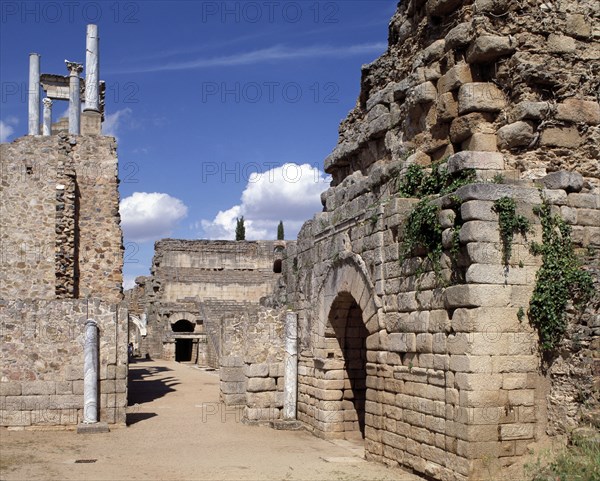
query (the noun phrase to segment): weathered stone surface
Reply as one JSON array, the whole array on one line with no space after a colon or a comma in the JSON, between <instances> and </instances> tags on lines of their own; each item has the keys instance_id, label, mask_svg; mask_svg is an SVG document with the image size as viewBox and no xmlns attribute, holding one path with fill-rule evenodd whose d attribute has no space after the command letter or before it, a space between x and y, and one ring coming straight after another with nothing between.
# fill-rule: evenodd
<instances>
[{"instance_id":1,"label":"weathered stone surface","mask_svg":"<svg viewBox=\"0 0 600 481\"><path fill-rule=\"evenodd\" d=\"M472 22L465 22L457 25L449 31L445 38L445 49L448 50L462 48L470 44L475 35L475 30Z\"/></svg>"},{"instance_id":2,"label":"weathered stone surface","mask_svg":"<svg viewBox=\"0 0 600 481\"><path fill-rule=\"evenodd\" d=\"M454 96L453 92L447 92L440 95L437 104L437 116L439 121L446 122L452 121L454 118L458 117L458 103Z\"/></svg>"},{"instance_id":3,"label":"weathered stone surface","mask_svg":"<svg viewBox=\"0 0 600 481\"><path fill-rule=\"evenodd\" d=\"M499 153L485 152L463 151L453 155L448 159L447 166L448 172L453 173L466 169L488 170L489 169L504 169L504 156Z\"/></svg>"},{"instance_id":4,"label":"weathered stone surface","mask_svg":"<svg viewBox=\"0 0 600 481\"><path fill-rule=\"evenodd\" d=\"M412 93L411 97L411 101L415 104L431 103L437 99L437 90L433 83L429 81L421 84L415 87Z\"/></svg>"},{"instance_id":5,"label":"weathered stone surface","mask_svg":"<svg viewBox=\"0 0 600 481\"><path fill-rule=\"evenodd\" d=\"M576 38L582 39L586 39L590 37L592 33L592 26L583 14L567 14L566 20L565 33Z\"/></svg>"},{"instance_id":6,"label":"weathered stone surface","mask_svg":"<svg viewBox=\"0 0 600 481\"><path fill-rule=\"evenodd\" d=\"M445 47L445 39L440 39L433 42L421 52L420 58L424 64L429 64L438 60L443 56Z\"/></svg>"},{"instance_id":7,"label":"weathered stone surface","mask_svg":"<svg viewBox=\"0 0 600 481\"><path fill-rule=\"evenodd\" d=\"M461 143L461 147L465 150L480 151L493 152L497 151L497 139L495 134L489 133L475 133L470 137Z\"/></svg>"},{"instance_id":8,"label":"weathered stone surface","mask_svg":"<svg viewBox=\"0 0 600 481\"><path fill-rule=\"evenodd\" d=\"M580 192L583 187L584 180L580 173L565 171L557 171L549 174L539 180L547 189L562 189L568 192Z\"/></svg>"},{"instance_id":9,"label":"weathered stone surface","mask_svg":"<svg viewBox=\"0 0 600 481\"><path fill-rule=\"evenodd\" d=\"M414 352L416 348L416 334L408 332L403 332L401 333L393 333L388 335L389 341L389 346L391 351L396 352Z\"/></svg>"},{"instance_id":10,"label":"weathered stone surface","mask_svg":"<svg viewBox=\"0 0 600 481\"><path fill-rule=\"evenodd\" d=\"M480 200L495 201L502 197L518 198L522 201L534 205L539 204L541 199L540 194L535 188L526 188L507 185L487 183L483 184L471 184L457 189L456 195L465 201L472 200Z\"/></svg>"},{"instance_id":11,"label":"weathered stone surface","mask_svg":"<svg viewBox=\"0 0 600 481\"><path fill-rule=\"evenodd\" d=\"M475 133L493 133L496 131L490 122L492 119L492 114L474 112L455 118L450 125L450 138L452 142L457 143L463 142L465 140Z\"/></svg>"},{"instance_id":12,"label":"weathered stone surface","mask_svg":"<svg viewBox=\"0 0 600 481\"><path fill-rule=\"evenodd\" d=\"M447 14L458 8L461 4L461 0L427 0L426 9L428 16L442 16Z\"/></svg>"},{"instance_id":13,"label":"weathered stone surface","mask_svg":"<svg viewBox=\"0 0 600 481\"><path fill-rule=\"evenodd\" d=\"M466 53L466 59L468 63L485 63L493 61L502 56L512 53L516 47L516 42L513 38L493 35L477 37L471 44Z\"/></svg>"},{"instance_id":14,"label":"weathered stone surface","mask_svg":"<svg viewBox=\"0 0 600 481\"><path fill-rule=\"evenodd\" d=\"M522 121L518 121L502 127L497 131L498 143L498 147L501 149L509 149L521 147L527 147L532 141L534 137L533 128L529 123Z\"/></svg>"},{"instance_id":15,"label":"weathered stone surface","mask_svg":"<svg viewBox=\"0 0 600 481\"><path fill-rule=\"evenodd\" d=\"M552 127L544 130L542 133L540 140L540 145L545 146L571 148L576 148L580 146L583 140L576 127Z\"/></svg>"},{"instance_id":16,"label":"weathered stone surface","mask_svg":"<svg viewBox=\"0 0 600 481\"><path fill-rule=\"evenodd\" d=\"M556 119L579 123L586 123L592 125L596 125L600 123L600 104L595 101L588 101L576 99L568 99L557 105Z\"/></svg>"},{"instance_id":17,"label":"weathered stone surface","mask_svg":"<svg viewBox=\"0 0 600 481\"><path fill-rule=\"evenodd\" d=\"M555 34L553 33L548 36L547 47L549 52L562 54L575 52L576 48L576 43L574 38L565 35Z\"/></svg>"},{"instance_id":18,"label":"weathered stone surface","mask_svg":"<svg viewBox=\"0 0 600 481\"><path fill-rule=\"evenodd\" d=\"M534 120L541 120L549 116L553 106L548 102L534 102L526 101L518 103L515 107L513 116L515 120L531 119Z\"/></svg>"},{"instance_id":19,"label":"weathered stone surface","mask_svg":"<svg viewBox=\"0 0 600 481\"><path fill-rule=\"evenodd\" d=\"M495 85L491 83L479 83L475 82L462 85L459 90L458 100L459 104L459 112L461 115L472 112L497 112L503 109L506 105L506 99L504 93Z\"/></svg>"},{"instance_id":20,"label":"weathered stone surface","mask_svg":"<svg viewBox=\"0 0 600 481\"><path fill-rule=\"evenodd\" d=\"M509 0L475 0L475 7L477 12L486 13L492 13L498 15L505 13L509 8L512 2Z\"/></svg>"},{"instance_id":21,"label":"weathered stone surface","mask_svg":"<svg viewBox=\"0 0 600 481\"><path fill-rule=\"evenodd\" d=\"M462 63L451 68L438 80L437 87L440 94L442 94L459 88L461 85L473 82L473 78L471 68L468 64Z\"/></svg>"}]
</instances>

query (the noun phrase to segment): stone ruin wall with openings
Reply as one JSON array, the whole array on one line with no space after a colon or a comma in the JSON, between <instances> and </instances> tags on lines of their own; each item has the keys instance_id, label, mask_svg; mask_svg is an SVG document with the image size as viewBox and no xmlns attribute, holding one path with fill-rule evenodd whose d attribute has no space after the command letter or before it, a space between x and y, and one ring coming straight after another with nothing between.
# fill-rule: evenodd
<instances>
[{"instance_id":1,"label":"stone ruin wall with openings","mask_svg":"<svg viewBox=\"0 0 600 481\"><path fill-rule=\"evenodd\" d=\"M127 364L127 316L121 307L123 251L120 226L116 147L114 138L95 135L73 136L60 134L42 137L26 136L0 146L2 165L0 216L1 221L0 350L2 370L0 377L0 422L2 426L65 425L77 424L83 420L83 357L84 323L89 317L98 321L100 332L100 422L125 423Z\"/></svg>"},{"instance_id":2,"label":"stone ruin wall with openings","mask_svg":"<svg viewBox=\"0 0 600 481\"><path fill-rule=\"evenodd\" d=\"M586 421L586 411L599 399L599 324L598 305L600 229L599 141L600 13L597 1L552 2L495 0L412 0L401 2L389 25L389 51L362 70L360 100L340 127L339 143L324 165L334 180L322 197L324 210L304 225L295 244L286 249L283 270L288 306L299 314L299 367L298 418L316 434L326 438L363 437L367 459L408 467L439 480L466 480L521 477L520 467L529 450L548 435L564 434ZM573 244L595 282L596 294L581 313L568 308L569 331L543 370L537 331L529 324L526 315L542 259L529 253L530 241L542 241L540 219L532 210L542 203L542 195L572 229ZM398 192L408 184L408 165L423 166L426 176L436 161L448 175L447 184L467 177L469 184L430 197L440 231L439 270L435 274L426 249L403 249L419 199ZM533 223L527 238L515 234L509 266L505 269L497 214L490 207L503 196L516 200L516 212ZM581 405L582 395L591 405Z\"/></svg>"},{"instance_id":3,"label":"stone ruin wall with openings","mask_svg":"<svg viewBox=\"0 0 600 481\"><path fill-rule=\"evenodd\" d=\"M260 305L261 300L273 293L281 278L280 265L285 241L213 241L197 240L191 241L167 239L156 243L151 276L136 279L137 286L126 293L126 300L130 314L140 317L145 314L147 335L140 337L136 347L140 355L173 360L177 359L177 339L194 338L193 355L189 361L204 366L220 369L222 399L228 405L245 405L246 399L247 377L271 377L259 390L259 381L250 381L267 401L255 403L257 408L266 405L265 416L272 404L282 404L274 401L276 395L280 398L283 379L279 364L282 360L277 347L281 342L278 333L281 328L279 312ZM190 334L173 332L174 324L183 319L195 328ZM130 334L137 337L136 329L130 321ZM255 342L249 340L261 337Z\"/></svg>"}]
</instances>

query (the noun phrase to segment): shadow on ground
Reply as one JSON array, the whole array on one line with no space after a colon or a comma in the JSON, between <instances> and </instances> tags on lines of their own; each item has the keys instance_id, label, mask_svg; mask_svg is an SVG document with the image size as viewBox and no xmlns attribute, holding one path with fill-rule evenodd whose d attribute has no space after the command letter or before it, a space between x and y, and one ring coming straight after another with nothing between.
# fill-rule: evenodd
<instances>
[{"instance_id":1,"label":"shadow on ground","mask_svg":"<svg viewBox=\"0 0 600 481\"><path fill-rule=\"evenodd\" d=\"M180 384L176 378L166 375L160 375L173 370L171 368L143 365L149 361L141 360L132 360L129 367L128 390L128 405L131 406L151 402L170 393L175 391L174 387ZM153 379L148 379L148 377L153 377Z\"/></svg>"}]
</instances>

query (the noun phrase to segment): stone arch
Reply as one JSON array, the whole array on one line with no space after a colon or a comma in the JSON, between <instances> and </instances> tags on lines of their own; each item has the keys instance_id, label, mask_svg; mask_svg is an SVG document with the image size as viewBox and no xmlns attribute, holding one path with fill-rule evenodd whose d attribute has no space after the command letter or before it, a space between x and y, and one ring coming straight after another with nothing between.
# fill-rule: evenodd
<instances>
[{"instance_id":1,"label":"stone arch","mask_svg":"<svg viewBox=\"0 0 600 481\"><path fill-rule=\"evenodd\" d=\"M314 369L314 388L307 388L306 395L313 398L304 418L315 429L315 434L327 438L364 438L365 434L367 387L367 337L379 335L380 326L378 313L381 302L375 294L374 287L363 260L358 255L344 251L327 272L324 280L316 294L316 303L313 313L311 348L314 355L312 362Z\"/></svg>"},{"instance_id":2,"label":"stone arch","mask_svg":"<svg viewBox=\"0 0 600 481\"><path fill-rule=\"evenodd\" d=\"M379 312L382 303L375 294L374 286L364 262L360 256L346 251L338 261L331 266L328 271L317 295L317 309L313 318L313 336L317 339L325 338L325 331L328 325L330 311L333 303L340 293L347 293L351 295L361 310L364 324L370 335L380 331Z\"/></svg>"},{"instance_id":3,"label":"stone arch","mask_svg":"<svg viewBox=\"0 0 600 481\"><path fill-rule=\"evenodd\" d=\"M195 328L195 324L185 319L181 319L171 324L171 328L173 332L182 333L193 333Z\"/></svg>"}]
</instances>

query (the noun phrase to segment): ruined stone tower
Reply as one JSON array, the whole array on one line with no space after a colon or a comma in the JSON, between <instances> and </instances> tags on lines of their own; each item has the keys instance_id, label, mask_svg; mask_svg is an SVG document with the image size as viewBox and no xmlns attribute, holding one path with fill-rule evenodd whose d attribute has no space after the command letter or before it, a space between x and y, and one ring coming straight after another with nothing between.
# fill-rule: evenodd
<instances>
[{"instance_id":1,"label":"ruined stone tower","mask_svg":"<svg viewBox=\"0 0 600 481\"><path fill-rule=\"evenodd\" d=\"M75 425L83 419L83 359L84 325L87 319L94 319L99 325L99 405L100 422L125 423L127 363L127 313L121 308L123 252L119 213L118 174L115 138L101 136L102 94L98 77L98 40L96 26L88 26L86 84L79 76L83 66L68 61L69 77L39 73L39 55L31 54L29 117L29 135L0 146L2 169L0 215L1 228L0 297L0 422L1 426ZM50 108L53 100L70 100L68 127L64 129L62 120L52 125ZM47 94L44 104L44 124L40 126L40 85ZM79 115L82 98L86 100L84 113Z\"/></svg>"}]
</instances>

